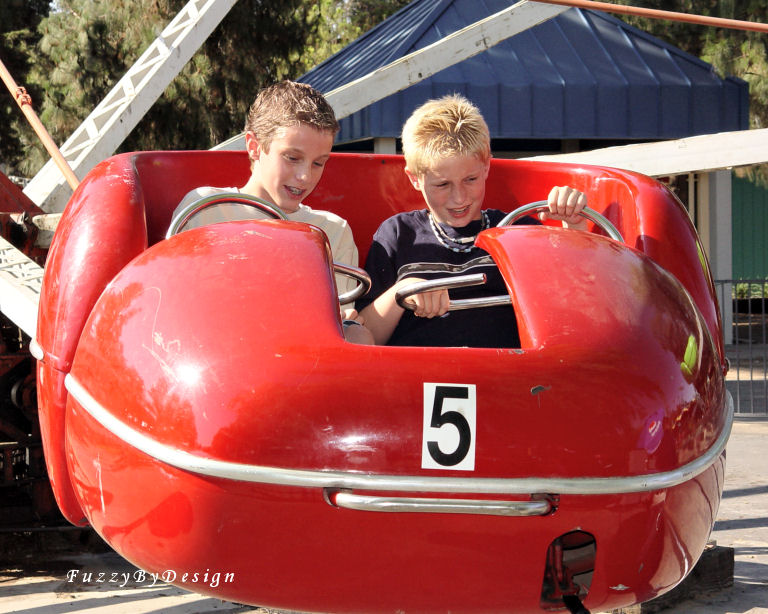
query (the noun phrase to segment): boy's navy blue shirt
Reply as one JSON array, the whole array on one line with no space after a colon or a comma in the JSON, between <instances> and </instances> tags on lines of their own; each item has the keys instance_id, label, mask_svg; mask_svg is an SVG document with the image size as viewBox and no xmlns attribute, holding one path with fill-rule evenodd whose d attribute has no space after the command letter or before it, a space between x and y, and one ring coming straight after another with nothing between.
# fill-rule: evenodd
<instances>
[{"instance_id":1,"label":"boy's navy blue shirt","mask_svg":"<svg viewBox=\"0 0 768 614\"><path fill-rule=\"evenodd\" d=\"M364 267L371 277L372 286L368 294L357 301L356 307L359 312L398 281L406 277L429 279L451 277L475 273L485 273L487 277L486 285L449 290L453 299L506 295L508 291L499 270L487 252L476 247L468 252L455 252L441 245L431 228L427 209L398 214L384 221L375 234ZM520 347L520 343L514 309L510 306L498 306L448 312L445 316L430 319L417 317L409 309L405 312L387 344L403 346L458 346L508 348ZM460 229L441 224L441 228L450 236L458 238L475 236L481 230L481 221L477 220ZM497 225L506 214L501 211L489 208L486 212L491 227ZM522 224L539 224L538 220L526 216L516 223Z\"/></svg>"}]
</instances>

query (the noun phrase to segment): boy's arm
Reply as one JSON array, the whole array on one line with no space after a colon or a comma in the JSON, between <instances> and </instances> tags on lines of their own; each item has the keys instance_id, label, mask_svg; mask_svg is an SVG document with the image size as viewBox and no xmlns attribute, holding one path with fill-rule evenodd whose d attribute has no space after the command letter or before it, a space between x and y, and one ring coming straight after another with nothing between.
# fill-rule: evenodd
<instances>
[{"instance_id":1,"label":"boy's arm","mask_svg":"<svg viewBox=\"0 0 768 614\"><path fill-rule=\"evenodd\" d=\"M397 280L397 272L400 264L396 256L399 246L403 239L397 223L398 216L394 216L382 224L375 234L367 256L365 267L372 280L372 286L368 295L357 301L357 308L364 321L365 325L372 333L376 344L382 345L389 341L405 311L396 301L396 293L402 287L424 279L412 277ZM433 317L441 315L447 311L449 304L447 291L442 290L411 296L407 300L415 305L414 314L420 317Z\"/></svg>"},{"instance_id":2,"label":"boy's arm","mask_svg":"<svg viewBox=\"0 0 768 614\"><path fill-rule=\"evenodd\" d=\"M397 243L396 238L397 234L388 220L381 225L374 235L366 260L364 268L370 276L372 284L368 294L357 300L356 307L366 326L371 332L377 345L386 344L394 331L404 310L395 303L393 287L397 280L396 265L393 254L393 248Z\"/></svg>"},{"instance_id":3,"label":"boy's arm","mask_svg":"<svg viewBox=\"0 0 768 614\"><path fill-rule=\"evenodd\" d=\"M376 299L360 311L360 315L363 317L366 327L372 332L376 345L382 345L387 343L395 329L404 311L395 301L396 286L394 286L383 293Z\"/></svg>"},{"instance_id":4,"label":"boy's arm","mask_svg":"<svg viewBox=\"0 0 768 614\"><path fill-rule=\"evenodd\" d=\"M333 260L349 266L359 267L358 251L350 228L345 222L341 228L338 240L336 245L331 244ZM336 281L339 292L344 293L353 289L358 284L355 280L343 275L336 275Z\"/></svg>"},{"instance_id":5,"label":"boy's arm","mask_svg":"<svg viewBox=\"0 0 768 614\"><path fill-rule=\"evenodd\" d=\"M410 277L400 280L384 292L371 303L361 310L360 314L364 319L365 325L372 333L376 344L382 345L388 342L397 326L405 310L396 303L396 292L404 286L424 280ZM437 290L410 296L407 301L415 305L414 314L418 317L430 318L443 316L448 310L450 302L447 290Z\"/></svg>"}]
</instances>

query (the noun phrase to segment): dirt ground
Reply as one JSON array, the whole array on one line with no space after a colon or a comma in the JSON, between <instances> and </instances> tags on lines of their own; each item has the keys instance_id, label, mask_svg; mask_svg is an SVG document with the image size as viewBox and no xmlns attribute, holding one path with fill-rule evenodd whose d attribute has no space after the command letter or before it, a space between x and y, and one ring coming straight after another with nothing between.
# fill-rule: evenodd
<instances>
[{"instance_id":1,"label":"dirt ground","mask_svg":"<svg viewBox=\"0 0 768 614\"><path fill-rule=\"evenodd\" d=\"M0 612L23 614L63 614L77 612L85 614L156 613L170 614L254 612L258 614L271 614L266 609L225 602L186 591L161 582L155 583L136 575L136 569L97 540L94 535L77 530L46 534L6 536L0 541L0 557L14 562L0 566ZM768 463L764 460L768 443L768 419L737 419L727 449L727 465L724 495L712 537L718 545L734 547L735 565L733 586L710 594L700 594L667 610L676 614L768 614Z\"/></svg>"}]
</instances>

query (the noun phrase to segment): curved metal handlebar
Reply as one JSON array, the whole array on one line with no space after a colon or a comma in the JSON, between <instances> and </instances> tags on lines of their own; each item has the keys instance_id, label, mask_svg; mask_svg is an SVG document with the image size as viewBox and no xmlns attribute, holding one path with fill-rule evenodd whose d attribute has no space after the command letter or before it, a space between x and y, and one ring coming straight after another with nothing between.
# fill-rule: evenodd
<instances>
[{"instance_id":1,"label":"curved metal handlebar","mask_svg":"<svg viewBox=\"0 0 768 614\"><path fill-rule=\"evenodd\" d=\"M609 237L624 244L623 237L616 227L604 216L598 212L586 206L580 213L580 215L593 222L599 227L607 233ZM505 216L496 226L499 227L510 225L511 223L529 213L548 210L547 201L541 200L519 207Z\"/></svg>"},{"instance_id":2,"label":"curved metal handlebar","mask_svg":"<svg viewBox=\"0 0 768 614\"><path fill-rule=\"evenodd\" d=\"M415 282L403 287L396 292L396 303L404 309L414 310L414 305L405 302L405 299L413 295L434 290L458 288L485 284L486 280L486 274L478 273L448 278L444 278ZM494 296L455 300L450 301L449 311L511 304L511 298L507 295Z\"/></svg>"},{"instance_id":3,"label":"curved metal handlebar","mask_svg":"<svg viewBox=\"0 0 768 614\"><path fill-rule=\"evenodd\" d=\"M371 286L371 280L369 274L364 270L360 268L342 264L334 261L333 268L335 273L353 278L360 283L351 290L345 293L339 295L338 300L341 305L347 304L354 301L367 293Z\"/></svg>"},{"instance_id":4,"label":"curved metal handlebar","mask_svg":"<svg viewBox=\"0 0 768 614\"><path fill-rule=\"evenodd\" d=\"M167 239L178 233L190 219L194 215L205 209L218 204L225 203L231 203L249 205L267 214L273 219L277 219L288 220L287 216L276 206L260 198L248 194L236 193L222 193L201 198L195 201L190 203L175 215L174 214L165 237Z\"/></svg>"}]
</instances>

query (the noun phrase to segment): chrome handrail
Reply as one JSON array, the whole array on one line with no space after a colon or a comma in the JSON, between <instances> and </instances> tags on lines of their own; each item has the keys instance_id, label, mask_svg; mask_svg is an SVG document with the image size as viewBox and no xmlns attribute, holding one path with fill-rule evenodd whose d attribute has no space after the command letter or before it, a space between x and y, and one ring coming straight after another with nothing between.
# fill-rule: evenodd
<instances>
[{"instance_id":1,"label":"chrome handrail","mask_svg":"<svg viewBox=\"0 0 768 614\"><path fill-rule=\"evenodd\" d=\"M585 206L579 214L594 223L605 231L609 237L624 244L624 239L616 227L604 216L595 210ZM547 200L541 200L519 207L505 216L497 225L497 227L507 226L517 219L535 211L548 211Z\"/></svg>"},{"instance_id":2,"label":"chrome handrail","mask_svg":"<svg viewBox=\"0 0 768 614\"><path fill-rule=\"evenodd\" d=\"M347 304L354 301L367 293L371 286L371 279L368 273L364 269L335 262L333 264L334 273L348 276L359 282L353 289L339 295L338 300L341 305Z\"/></svg>"},{"instance_id":3,"label":"chrome handrail","mask_svg":"<svg viewBox=\"0 0 768 614\"><path fill-rule=\"evenodd\" d=\"M273 219L289 220L281 209L269 202L253 195L240 193L229 192L203 197L190 203L173 216L165 236L166 240L178 233L194 215L207 208L223 203L232 203L250 206L267 214Z\"/></svg>"},{"instance_id":4,"label":"chrome handrail","mask_svg":"<svg viewBox=\"0 0 768 614\"><path fill-rule=\"evenodd\" d=\"M347 490L503 494L521 494L598 495L653 491L673 487L690 480L707 470L724 451L733 425L734 409L732 396L726 391L724 408L726 412L723 428L714 443L702 455L682 466L665 472L625 476L564 478L558 477L497 478L370 474L348 471L292 469L223 461L187 452L162 443L118 419L91 396L71 373L65 377L65 386L74 399L104 428L122 441L159 461L182 470L206 476L237 481L300 487L313 487Z\"/></svg>"},{"instance_id":5,"label":"chrome handrail","mask_svg":"<svg viewBox=\"0 0 768 614\"><path fill-rule=\"evenodd\" d=\"M415 305L405 302L408 297L425 292L443 289L449 290L455 288L481 285L486 282L486 275L482 273L477 273L447 278L443 278L413 282L399 289L396 293L396 303L404 309L415 310ZM511 298L507 295L498 295L465 299L451 300L448 311L453 311L484 307L511 304Z\"/></svg>"}]
</instances>

